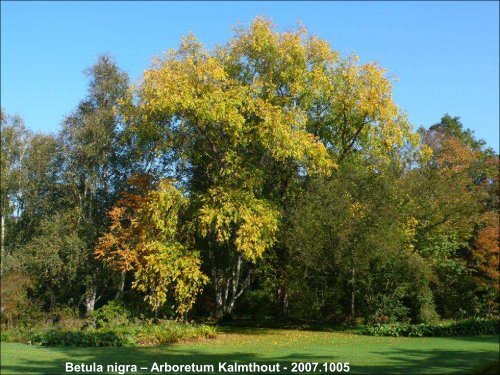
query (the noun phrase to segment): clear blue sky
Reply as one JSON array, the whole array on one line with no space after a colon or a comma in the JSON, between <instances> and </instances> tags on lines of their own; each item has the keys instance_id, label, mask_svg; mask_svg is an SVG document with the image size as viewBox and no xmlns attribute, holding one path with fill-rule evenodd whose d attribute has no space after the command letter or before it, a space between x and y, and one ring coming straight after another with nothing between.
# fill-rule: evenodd
<instances>
[{"instance_id":1,"label":"clear blue sky","mask_svg":"<svg viewBox=\"0 0 500 375\"><path fill-rule=\"evenodd\" d=\"M83 74L84 69L95 61L99 53L108 52L114 56L121 68L128 72L133 80L140 78L143 70L149 66L152 57L177 46L182 35L193 32L209 47L229 40L232 26L241 22L246 23L258 15L268 16L283 30L294 27L298 19L312 32L329 41L333 48L344 53L355 52L365 61L377 61L400 79L395 88L395 98L399 105L406 110L415 126L428 126L438 121L444 113L460 116L464 124L498 151L499 136L499 2L493 2L287 2L13 2L1 2L1 106L10 114L21 114L31 129L48 132L57 131L64 116L70 112L85 95L87 82Z\"/></svg>"}]
</instances>

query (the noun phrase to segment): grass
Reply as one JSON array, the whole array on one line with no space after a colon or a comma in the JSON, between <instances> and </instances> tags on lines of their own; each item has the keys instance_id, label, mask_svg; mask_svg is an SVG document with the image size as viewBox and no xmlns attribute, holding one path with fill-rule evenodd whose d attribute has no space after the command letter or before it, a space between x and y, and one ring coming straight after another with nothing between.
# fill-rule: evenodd
<instances>
[{"instance_id":1,"label":"grass","mask_svg":"<svg viewBox=\"0 0 500 375\"><path fill-rule=\"evenodd\" d=\"M63 374L66 360L76 363L125 364L134 364L138 366L151 366L153 362L176 364L214 364L217 369L217 362L227 361L271 363L278 362L290 369L290 362L350 362L351 372L368 374L381 373L427 374L466 373L499 360L499 336L465 337L438 337L419 338L397 337L371 337L346 333L334 332L235 327L223 327L218 337L214 339L205 339L189 343L181 343L149 348L74 348L38 347L15 343L1 343L1 374Z\"/></svg>"}]
</instances>

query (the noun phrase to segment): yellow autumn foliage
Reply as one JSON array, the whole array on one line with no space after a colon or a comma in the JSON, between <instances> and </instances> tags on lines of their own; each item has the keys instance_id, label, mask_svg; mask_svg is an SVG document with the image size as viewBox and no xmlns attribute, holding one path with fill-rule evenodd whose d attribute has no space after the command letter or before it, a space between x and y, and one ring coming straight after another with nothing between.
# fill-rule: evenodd
<instances>
[{"instance_id":1,"label":"yellow autumn foliage","mask_svg":"<svg viewBox=\"0 0 500 375\"><path fill-rule=\"evenodd\" d=\"M198 234L204 237L211 236L220 244L229 244L247 260L255 261L274 244L280 215L263 190L265 176L269 174L269 165L293 166L303 175L332 174L345 157L354 153L374 157L382 163L389 160L408 144L416 150L419 140L405 115L393 101L392 84L385 70L375 63L361 63L356 55L343 57L325 41L309 33L304 26L288 32L279 32L269 20L258 17L247 27L236 27L231 41L208 51L194 35L185 36L178 48L156 58L127 103L123 103L125 117L132 121L135 131L147 139L167 139L156 152L176 152L180 165L199 174L192 196L200 200L199 211L194 214L198 225Z\"/></svg>"},{"instance_id":2,"label":"yellow autumn foliage","mask_svg":"<svg viewBox=\"0 0 500 375\"><path fill-rule=\"evenodd\" d=\"M112 268L121 272L134 271L132 287L144 293L146 301L155 312L167 302L169 291L173 294L177 311L181 316L191 309L197 295L209 279L200 271L200 260L196 251L181 243L180 232L179 213L187 205L187 200L171 180L161 180L156 188L149 188L141 194L126 194L109 213L111 224L108 232L102 236L95 250L96 257L103 260ZM136 187L145 189L147 184L139 184L135 181Z\"/></svg>"},{"instance_id":3,"label":"yellow autumn foliage","mask_svg":"<svg viewBox=\"0 0 500 375\"><path fill-rule=\"evenodd\" d=\"M198 215L199 231L202 236L213 235L218 243L223 244L232 243L237 251L243 255L245 259L253 262L262 257L264 251L273 245L278 228L279 218L279 212L264 200L255 198L248 192L232 190L225 190L221 188L213 188L202 200L203 204Z\"/></svg>"}]
</instances>

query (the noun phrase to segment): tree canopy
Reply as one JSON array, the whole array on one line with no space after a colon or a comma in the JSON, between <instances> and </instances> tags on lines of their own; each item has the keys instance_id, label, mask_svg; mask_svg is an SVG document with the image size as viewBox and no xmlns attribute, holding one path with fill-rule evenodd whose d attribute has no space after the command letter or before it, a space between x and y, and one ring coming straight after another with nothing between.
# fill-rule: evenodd
<instances>
[{"instance_id":1,"label":"tree canopy","mask_svg":"<svg viewBox=\"0 0 500 375\"><path fill-rule=\"evenodd\" d=\"M281 318L305 318L357 322L412 321L492 315L498 312L498 155L456 118L447 114L431 127L415 130L393 96L394 81L378 63L362 63L357 55L344 56L302 26L282 33L266 18L256 18L247 26L236 27L230 41L209 50L193 35L185 36L178 47L153 60L140 81L133 84L110 56L104 54L85 72L89 79L87 95L65 119L57 136L29 132L20 117L1 114L2 130L1 173L2 285L11 291L18 280L25 299L9 298L5 305L10 311L29 302L42 311L51 311L63 305L79 308L84 315L116 298L139 314L187 318L189 316L225 318L231 315L271 315Z\"/></svg>"}]
</instances>

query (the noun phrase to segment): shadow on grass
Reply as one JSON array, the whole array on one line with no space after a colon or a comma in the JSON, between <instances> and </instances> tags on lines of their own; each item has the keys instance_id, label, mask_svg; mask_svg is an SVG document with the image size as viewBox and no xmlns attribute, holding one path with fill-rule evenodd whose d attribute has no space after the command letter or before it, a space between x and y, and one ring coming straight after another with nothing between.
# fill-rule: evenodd
<instances>
[{"instance_id":1,"label":"shadow on grass","mask_svg":"<svg viewBox=\"0 0 500 375\"><path fill-rule=\"evenodd\" d=\"M456 349L440 348L432 349L424 346L426 341L434 338L403 338L400 346L395 344L385 345L385 341L392 342L393 338L377 338L371 342L368 336L359 336L363 353L358 352L357 345L347 340L347 345L352 346L354 357L350 359L351 355L344 351L342 357L335 355L332 346L330 355L330 339L322 341L318 351L302 349L295 353L291 347L282 352L278 351L270 352L265 343L260 347L240 351L237 343L232 346L222 346L215 340L208 340L191 347L187 344L179 345L173 344L160 347L140 348L88 348L66 347L35 347L18 344L10 344L6 354L2 351L1 374L65 374L65 362L93 364L93 362L103 365L105 371L108 364L127 364L150 368L154 362L184 365L193 363L214 365L217 374L218 362L258 363L265 364L280 363L282 369L287 366L288 370L280 373L289 373L292 362L342 362L351 360L351 373L374 374L417 374L466 373L483 374L498 373L498 336L448 337L441 339L456 341L453 345ZM275 334L276 327L272 328L249 326L230 325L219 327L220 333L247 336L251 338L258 335L266 336ZM418 346L422 339L422 349ZM152 373L148 370L141 373ZM413 346L408 348L410 342Z\"/></svg>"},{"instance_id":2,"label":"shadow on grass","mask_svg":"<svg viewBox=\"0 0 500 375\"><path fill-rule=\"evenodd\" d=\"M218 374L218 362L228 362L270 364L279 362L282 369L287 366L287 370L279 373L290 373L291 363L296 361L307 362L342 362L347 359L334 356L320 356L309 353L289 353L288 355L262 358L258 353L239 352L223 353L208 353L201 350L190 350L173 345L153 348L49 348L31 347L26 351L27 355L21 358L17 357L17 363L2 363L2 374L65 374L65 361L77 364L85 363L89 365L93 362L103 365L105 374L107 364L135 364L138 368L147 366L148 370L137 373L151 373L149 369L155 361L159 364L167 362L172 365L185 365L193 363L198 365L207 364L213 365ZM498 366L490 365L489 369L485 367L498 360L498 351L492 350L428 350L391 348L385 351L378 351L374 348L370 353L380 359L377 363L359 364L351 363L351 373L370 374L413 374L474 373L475 369L483 367L489 372L477 372L477 374L484 374L497 373ZM45 358L48 350L56 358Z\"/></svg>"},{"instance_id":3,"label":"shadow on grass","mask_svg":"<svg viewBox=\"0 0 500 375\"><path fill-rule=\"evenodd\" d=\"M308 362L322 362L335 361L335 357L314 355L303 353L292 353L282 357L261 359L257 353L238 352L219 354L208 353L196 350L174 350L170 345L156 348L49 348L53 351L57 351L59 360L46 360L34 358L25 359L25 363L13 365L2 364L2 375L7 374L65 374L65 362L92 364L94 362L103 366L105 374L107 364L133 364L137 366L139 373L151 373L150 369L154 362L161 365L166 362L171 365L188 365L192 364L201 365L213 365L215 373L219 373L219 363L225 362L229 365L235 363L244 364L256 362L261 365L272 365L279 363L281 369L280 373L290 373L291 363L299 361ZM140 371L141 367L146 367L149 369ZM48 348L34 348L43 350ZM159 374L168 372L155 372Z\"/></svg>"},{"instance_id":4,"label":"shadow on grass","mask_svg":"<svg viewBox=\"0 0 500 375\"><path fill-rule=\"evenodd\" d=\"M236 333L240 330L246 333L251 333L254 329L265 330L294 330L309 331L332 332L339 332L359 329L359 327L347 326L344 324L340 324L324 322L308 321L294 320L280 321L276 321L272 319L263 319L259 320L245 319L239 319L228 322L217 324L215 324L219 330L229 333Z\"/></svg>"},{"instance_id":5,"label":"shadow on grass","mask_svg":"<svg viewBox=\"0 0 500 375\"><path fill-rule=\"evenodd\" d=\"M373 352L382 356L392 364L378 367L369 365L352 366L352 373L369 374L466 374L498 374L498 351L492 350L444 350L440 349L428 350L396 349L383 352Z\"/></svg>"},{"instance_id":6,"label":"shadow on grass","mask_svg":"<svg viewBox=\"0 0 500 375\"><path fill-rule=\"evenodd\" d=\"M492 342L495 337L500 345L500 336L489 335L485 335L483 336L450 336L445 338L447 339L454 340L458 340L473 343L481 343Z\"/></svg>"}]
</instances>

